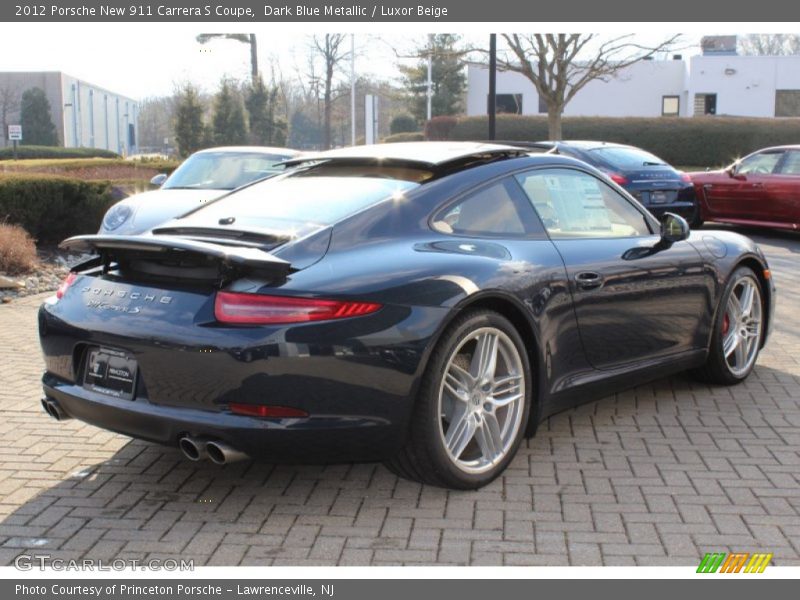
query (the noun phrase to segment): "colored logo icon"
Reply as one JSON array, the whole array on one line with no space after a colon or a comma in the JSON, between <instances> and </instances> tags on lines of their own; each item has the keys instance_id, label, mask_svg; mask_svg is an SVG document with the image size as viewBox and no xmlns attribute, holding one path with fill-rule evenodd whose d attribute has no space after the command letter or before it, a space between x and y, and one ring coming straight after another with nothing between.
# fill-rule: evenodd
<instances>
[{"instance_id":1,"label":"colored logo icon","mask_svg":"<svg viewBox=\"0 0 800 600\"><path fill-rule=\"evenodd\" d=\"M721 553L706 553L696 571L698 573L763 573L773 557L773 553Z\"/></svg>"}]
</instances>

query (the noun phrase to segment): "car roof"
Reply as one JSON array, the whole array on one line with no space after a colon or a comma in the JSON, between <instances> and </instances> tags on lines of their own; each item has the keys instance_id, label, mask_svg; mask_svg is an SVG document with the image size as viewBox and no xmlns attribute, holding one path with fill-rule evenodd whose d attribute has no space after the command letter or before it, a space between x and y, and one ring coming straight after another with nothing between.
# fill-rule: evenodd
<instances>
[{"instance_id":1,"label":"car roof","mask_svg":"<svg viewBox=\"0 0 800 600\"><path fill-rule=\"evenodd\" d=\"M524 152L518 147L506 145L472 142L401 142L347 147L318 153L310 153L285 161L286 165L291 165L314 161L337 161L384 160L416 164L427 167L439 167L467 159L500 156L519 156Z\"/></svg>"},{"instance_id":2,"label":"car roof","mask_svg":"<svg viewBox=\"0 0 800 600\"><path fill-rule=\"evenodd\" d=\"M194 154L215 153L247 153L270 154L279 154L294 157L302 153L296 150L280 147L252 146L223 146L204 149L197 152Z\"/></svg>"},{"instance_id":3,"label":"car roof","mask_svg":"<svg viewBox=\"0 0 800 600\"><path fill-rule=\"evenodd\" d=\"M601 148L626 148L639 149L633 146L619 143L611 142L587 140L563 140L558 142L545 142L543 143L554 145L560 145L569 146L585 150L591 150Z\"/></svg>"},{"instance_id":4,"label":"car roof","mask_svg":"<svg viewBox=\"0 0 800 600\"><path fill-rule=\"evenodd\" d=\"M790 150L800 150L800 145L794 144L796 145L784 145L768 147L762 148L751 153L752 154L763 152L770 152Z\"/></svg>"}]
</instances>

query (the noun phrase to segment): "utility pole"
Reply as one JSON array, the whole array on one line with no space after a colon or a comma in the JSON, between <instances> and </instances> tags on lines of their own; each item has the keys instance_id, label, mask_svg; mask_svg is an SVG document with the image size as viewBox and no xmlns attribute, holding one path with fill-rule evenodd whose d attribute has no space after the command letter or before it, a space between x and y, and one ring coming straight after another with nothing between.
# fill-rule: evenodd
<instances>
[{"instance_id":1,"label":"utility pole","mask_svg":"<svg viewBox=\"0 0 800 600\"><path fill-rule=\"evenodd\" d=\"M489 80L488 103L488 138L491 142L496 139L496 84L497 62L496 34L492 33L490 37L489 64Z\"/></svg>"},{"instance_id":2,"label":"utility pole","mask_svg":"<svg viewBox=\"0 0 800 600\"><path fill-rule=\"evenodd\" d=\"M431 120L432 116L432 98L433 94L432 85L432 60L434 48L434 34L429 34L429 47L427 67L427 120Z\"/></svg>"},{"instance_id":3,"label":"utility pole","mask_svg":"<svg viewBox=\"0 0 800 600\"><path fill-rule=\"evenodd\" d=\"M356 145L356 90L355 67L355 49L354 34L351 34L351 112L351 145Z\"/></svg>"}]
</instances>

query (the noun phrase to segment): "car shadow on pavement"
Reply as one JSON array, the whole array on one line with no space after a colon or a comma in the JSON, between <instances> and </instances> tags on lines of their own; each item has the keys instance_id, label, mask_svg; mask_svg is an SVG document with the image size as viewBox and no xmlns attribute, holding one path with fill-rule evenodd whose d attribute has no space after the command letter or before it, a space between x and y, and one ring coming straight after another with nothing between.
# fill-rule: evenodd
<instances>
[{"instance_id":1,"label":"car shadow on pavement","mask_svg":"<svg viewBox=\"0 0 800 600\"><path fill-rule=\"evenodd\" d=\"M14 429L29 444L4 455L2 504L7 514L0 524L0 562L12 565L17 555L47 555L65 560L163 559L192 560L199 565L473 564L538 565L696 565L705 551L773 551L775 564L800 564L797 529L800 492L797 475L800 378L783 370L759 366L748 381L737 387L709 387L684 376L663 379L557 414L541 424L536 437L526 443L501 479L475 492L453 492L400 479L378 464L296 466L247 461L220 467L208 462L192 463L177 450L118 436L74 421L59 424L42 415L25 415L25 425Z\"/></svg>"}]
</instances>

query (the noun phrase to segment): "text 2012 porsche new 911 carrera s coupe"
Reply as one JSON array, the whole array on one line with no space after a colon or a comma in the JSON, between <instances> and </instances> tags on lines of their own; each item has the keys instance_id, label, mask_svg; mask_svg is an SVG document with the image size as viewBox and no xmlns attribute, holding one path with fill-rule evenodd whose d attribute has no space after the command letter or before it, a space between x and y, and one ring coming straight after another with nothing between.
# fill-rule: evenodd
<instances>
[{"instance_id":1,"label":"text 2012 porsche new 911 carrera s coupe","mask_svg":"<svg viewBox=\"0 0 800 600\"><path fill-rule=\"evenodd\" d=\"M594 168L571 158L488 144L431 142L356 147L297 158L286 174L254 184L139 236L89 235L68 239L63 246L97 255L71 272L56 295L41 306L38 325L46 363L43 406L54 418L75 418L137 438L179 446L189 458L223 463L252 456L272 461L382 460L399 475L454 488L478 488L502 473L524 438L548 415L608 392L689 368L707 381L733 385L749 376L771 325L775 292L766 259L751 239L729 232L690 232L683 218L668 214L660 224L629 195Z\"/></svg>"}]
</instances>

